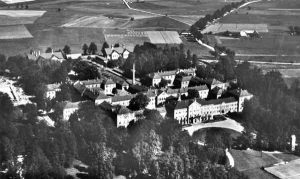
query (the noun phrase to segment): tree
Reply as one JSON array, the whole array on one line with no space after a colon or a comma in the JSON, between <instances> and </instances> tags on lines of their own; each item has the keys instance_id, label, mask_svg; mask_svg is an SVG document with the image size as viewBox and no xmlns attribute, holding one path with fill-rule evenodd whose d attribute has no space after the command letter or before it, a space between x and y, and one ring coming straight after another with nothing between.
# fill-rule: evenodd
<instances>
[{"instance_id":1,"label":"tree","mask_svg":"<svg viewBox=\"0 0 300 179\"><path fill-rule=\"evenodd\" d=\"M4 70L5 69L6 59L5 55L1 54L0 55L0 70Z\"/></svg>"},{"instance_id":2,"label":"tree","mask_svg":"<svg viewBox=\"0 0 300 179\"><path fill-rule=\"evenodd\" d=\"M88 51L89 48L87 44L85 44L82 46L83 54L83 55L87 55Z\"/></svg>"},{"instance_id":3,"label":"tree","mask_svg":"<svg viewBox=\"0 0 300 179\"><path fill-rule=\"evenodd\" d=\"M165 78L162 78L158 86L160 87L158 88L165 88L168 84L169 83L168 80L163 79Z\"/></svg>"},{"instance_id":4,"label":"tree","mask_svg":"<svg viewBox=\"0 0 300 179\"><path fill-rule=\"evenodd\" d=\"M8 95L5 93L0 92L0 115L2 114L4 116L11 114L13 110L13 104L10 99Z\"/></svg>"},{"instance_id":5,"label":"tree","mask_svg":"<svg viewBox=\"0 0 300 179\"><path fill-rule=\"evenodd\" d=\"M97 45L93 42L91 42L88 48L88 53L94 55L96 54L97 50Z\"/></svg>"},{"instance_id":6,"label":"tree","mask_svg":"<svg viewBox=\"0 0 300 179\"><path fill-rule=\"evenodd\" d=\"M69 46L67 45L65 45L63 49L64 54L70 54L71 52L71 50Z\"/></svg>"},{"instance_id":7,"label":"tree","mask_svg":"<svg viewBox=\"0 0 300 179\"><path fill-rule=\"evenodd\" d=\"M101 51L103 55L103 56L107 56L106 52L105 51L106 48L109 48L109 46L107 42L105 41L102 46Z\"/></svg>"},{"instance_id":8,"label":"tree","mask_svg":"<svg viewBox=\"0 0 300 179\"><path fill-rule=\"evenodd\" d=\"M66 101L72 101L71 88L68 84L64 83L62 83L60 87L61 91L57 92L56 97L57 101L61 101L59 102Z\"/></svg>"},{"instance_id":9,"label":"tree","mask_svg":"<svg viewBox=\"0 0 300 179\"><path fill-rule=\"evenodd\" d=\"M52 52L52 48L50 47L48 47L45 51L45 53L51 53Z\"/></svg>"},{"instance_id":10,"label":"tree","mask_svg":"<svg viewBox=\"0 0 300 179\"><path fill-rule=\"evenodd\" d=\"M188 98L190 99L199 98L199 92L195 89L188 89Z\"/></svg>"},{"instance_id":11,"label":"tree","mask_svg":"<svg viewBox=\"0 0 300 179\"><path fill-rule=\"evenodd\" d=\"M147 96L142 93L138 93L134 98L130 100L129 108L133 110L138 110L143 109L149 104L150 100Z\"/></svg>"}]
</instances>

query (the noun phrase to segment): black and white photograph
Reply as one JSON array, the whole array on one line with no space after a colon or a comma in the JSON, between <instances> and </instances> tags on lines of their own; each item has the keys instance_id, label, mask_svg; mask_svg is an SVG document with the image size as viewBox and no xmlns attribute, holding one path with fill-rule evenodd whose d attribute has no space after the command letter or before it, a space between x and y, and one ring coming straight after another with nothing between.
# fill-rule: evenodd
<instances>
[{"instance_id":1,"label":"black and white photograph","mask_svg":"<svg viewBox=\"0 0 300 179\"><path fill-rule=\"evenodd\" d=\"M300 0L0 0L0 179L300 179Z\"/></svg>"}]
</instances>

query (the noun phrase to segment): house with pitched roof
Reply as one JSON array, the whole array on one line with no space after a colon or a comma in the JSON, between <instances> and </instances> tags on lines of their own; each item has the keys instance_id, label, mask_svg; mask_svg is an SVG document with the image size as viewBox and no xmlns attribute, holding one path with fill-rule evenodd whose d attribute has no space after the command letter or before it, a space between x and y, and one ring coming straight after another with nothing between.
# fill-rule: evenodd
<instances>
[{"instance_id":1,"label":"house with pitched roof","mask_svg":"<svg viewBox=\"0 0 300 179\"><path fill-rule=\"evenodd\" d=\"M165 71L153 73L149 75L152 80L152 86L158 86L162 79L167 80L168 82L168 86L172 86L175 79L175 78L177 71L175 70L171 71Z\"/></svg>"},{"instance_id":2,"label":"house with pitched roof","mask_svg":"<svg viewBox=\"0 0 300 179\"><path fill-rule=\"evenodd\" d=\"M54 99L56 97L56 93L60 91L61 91L60 86L62 84L57 83L53 83L55 84L47 84L46 86L45 97L49 99Z\"/></svg>"},{"instance_id":3,"label":"house with pitched roof","mask_svg":"<svg viewBox=\"0 0 300 179\"><path fill-rule=\"evenodd\" d=\"M166 100L170 95L165 91L159 91L157 96L156 97L156 105L160 105L164 104Z\"/></svg>"},{"instance_id":4,"label":"house with pitched roof","mask_svg":"<svg viewBox=\"0 0 300 179\"><path fill-rule=\"evenodd\" d=\"M116 84L113 80L109 78L109 79L103 81L102 86L103 84L104 93L105 95L112 94L113 89L116 88Z\"/></svg>"},{"instance_id":5,"label":"house with pitched roof","mask_svg":"<svg viewBox=\"0 0 300 179\"><path fill-rule=\"evenodd\" d=\"M37 58L37 62L43 62L41 63L50 61L55 62L60 62L60 63L64 61L65 60L64 56L62 52L54 52L52 49L52 52L46 53L40 53L38 57Z\"/></svg>"},{"instance_id":6,"label":"house with pitched roof","mask_svg":"<svg viewBox=\"0 0 300 179\"><path fill-rule=\"evenodd\" d=\"M113 106L118 105L125 106L125 107L129 106L130 100L136 96L134 95L131 94L127 95L123 95L125 96L117 95L113 97L112 96L111 102Z\"/></svg>"},{"instance_id":7,"label":"house with pitched roof","mask_svg":"<svg viewBox=\"0 0 300 179\"><path fill-rule=\"evenodd\" d=\"M190 81L192 78L192 76L184 76L178 79L180 83L180 87L183 88L188 88Z\"/></svg>"},{"instance_id":8,"label":"house with pitched roof","mask_svg":"<svg viewBox=\"0 0 300 179\"><path fill-rule=\"evenodd\" d=\"M227 83L224 83L214 78L210 78L212 79L203 79L202 78L201 83L206 84L209 88L211 90L215 88L216 87L218 87L224 90L226 90L228 86Z\"/></svg>"},{"instance_id":9,"label":"house with pitched roof","mask_svg":"<svg viewBox=\"0 0 300 179\"><path fill-rule=\"evenodd\" d=\"M250 93L246 90L240 89L234 89L236 90L232 90L228 92L233 95L238 101L238 111L236 112L242 112L244 107L244 104L246 100L250 100L253 96L254 95Z\"/></svg>"},{"instance_id":10,"label":"house with pitched roof","mask_svg":"<svg viewBox=\"0 0 300 179\"><path fill-rule=\"evenodd\" d=\"M105 48L105 57L109 60L118 60L121 56L123 59L127 59L128 58L130 53L133 52L133 48L127 47L128 48L122 47L112 47L110 48Z\"/></svg>"},{"instance_id":11,"label":"house with pitched roof","mask_svg":"<svg viewBox=\"0 0 300 179\"><path fill-rule=\"evenodd\" d=\"M146 95L150 100L149 104L145 107L148 109L155 109L156 105L155 107L156 101L155 102L156 96L156 90L149 90L143 94Z\"/></svg>"},{"instance_id":12,"label":"house with pitched roof","mask_svg":"<svg viewBox=\"0 0 300 179\"><path fill-rule=\"evenodd\" d=\"M95 100L95 105L99 106L100 105L104 102L106 102L110 104L112 103L112 97L108 96L107 97L104 93L100 92L98 96Z\"/></svg>"},{"instance_id":13,"label":"house with pitched roof","mask_svg":"<svg viewBox=\"0 0 300 179\"><path fill-rule=\"evenodd\" d=\"M79 105L83 102L79 101L81 102L72 102L66 101L65 103L64 101L63 115L63 119L64 121L68 121L71 115L76 112L79 108Z\"/></svg>"},{"instance_id":14,"label":"house with pitched roof","mask_svg":"<svg viewBox=\"0 0 300 179\"><path fill-rule=\"evenodd\" d=\"M93 80L88 80L80 81L80 83L91 91L93 92L97 92L104 91L101 88L102 80L100 79L91 79Z\"/></svg>"}]
</instances>

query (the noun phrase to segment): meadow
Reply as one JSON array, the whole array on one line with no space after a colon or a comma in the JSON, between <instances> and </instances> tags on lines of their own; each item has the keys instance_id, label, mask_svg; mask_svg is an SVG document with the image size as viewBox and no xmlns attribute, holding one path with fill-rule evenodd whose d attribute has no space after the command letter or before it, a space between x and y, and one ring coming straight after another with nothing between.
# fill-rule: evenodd
<instances>
[{"instance_id":1,"label":"meadow","mask_svg":"<svg viewBox=\"0 0 300 179\"><path fill-rule=\"evenodd\" d=\"M300 158L294 155L281 153L269 153L257 151L249 149L250 150L230 150L235 162L235 166L234 166L238 171L242 171L244 173L251 179L261 178L266 179L276 179L276 178L260 168L263 167L267 167L281 162L284 161L290 162L292 160L298 159Z\"/></svg>"}]
</instances>

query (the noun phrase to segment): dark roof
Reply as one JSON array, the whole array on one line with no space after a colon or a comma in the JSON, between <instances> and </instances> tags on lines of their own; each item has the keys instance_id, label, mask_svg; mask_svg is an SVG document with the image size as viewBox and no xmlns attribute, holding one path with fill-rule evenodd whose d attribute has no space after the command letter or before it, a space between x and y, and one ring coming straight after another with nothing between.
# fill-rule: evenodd
<instances>
[{"instance_id":1,"label":"dark roof","mask_svg":"<svg viewBox=\"0 0 300 179\"><path fill-rule=\"evenodd\" d=\"M49 53L41 53L39 56L45 59L49 59L53 57L54 56L58 58L59 59L64 59L62 52L52 52L54 53L51 52Z\"/></svg>"},{"instance_id":2,"label":"dark roof","mask_svg":"<svg viewBox=\"0 0 300 179\"><path fill-rule=\"evenodd\" d=\"M164 76L169 76L174 75L175 76L177 71L175 70L171 70L173 71L167 71L157 72L150 74L150 77L153 78L162 78Z\"/></svg>"},{"instance_id":3,"label":"dark roof","mask_svg":"<svg viewBox=\"0 0 300 179\"><path fill-rule=\"evenodd\" d=\"M100 79L93 79L91 80L87 80L81 81L82 84L87 85L97 84L101 84L102 80Z\"/></svg>"},{"instance_id":4,"label":"dark roof","mask_svg":"<svg viewBox=\"0 0 300 179\"><path fill-rule=\"evenodd\" d=\"M209 85L215 85L224 83L220 81L213 78L211 79L202 79L201 82L206 84Z\"/></svg>"},{"instance_id":5,"label":"dark roof","mask_svg":"<svg viewBox=\"0 0 300 179\"><path fill-rule=\"evenodd\" d=\"M228 92L230 93L237 97L251 96L253 94L250 94L247 90L239 89L234 89L236 90L232 90Z\"/></svg>"},{"instance_id":6,"label":"dark roof","mask_svg":"<svg viewBox=\"0 0 300 179\"><path fill-rule=\"evenodd\" d=\"M236 99L232 97L228 97L230 98L224 98L209 100L204 100L199 98L198 100L197 98L197 102L202 105L214 105L224 103L231 103L236 101Z\"/></svg>"},{"instance_id":7,"label":"dark roof","mask_svg":"<svg viewBox=\"0 0 300 179\"><path fill-rule=\"evenodd\" d=\"M97 98L96 99L96 100L107 99L111 97L107 96L104 94L100 92Z\"/></svg>"},{"instance_id":8,"label":"dark roof","mask_svg":"<svg viewBox=\"0 0 300 179\"><path fill-rule=\"evenodd\" d=\"M115 95L117 96L112 97L112 102L113 102L123 101L130 100L136 96L134 95L123 95L125 96Z\"/></svg>"},{"instance_id":9,"label":"dark roof","mask_svg":"<svg viewBox=\"0 0 300 179\"><path fill-rule=\"evenodd\" d=\"M184 76L178 80L182 81L180 82L190 81L192 78L192 76Z\"/></svg>"},{"instance_id":10,"label":"dark roof","mask_svg":"<svg viewBox=\"0 0 300 179\"><path fill-rule=\"evenodd\" d=\"M104 81L104 84L107 85L112 84L116 84L112 79L108 79Z\"/></svg>"},{"instance_id":11,"label":"dark roof","mask_svg":"<svg viewBox=\"0 0 300 179\"><path fill-rule=\"evenodd\" d=\"M195 100L200 104L203 105L215 105L225 103L229 103L236 102L236 99L232 97L228 98L226 98L210 100L204 100L199 98ZM175 109L182 109L187 108L190 104L194 102L194 100L188 99L190 100L186 100L178 101L176 105Z\"/></svg>"},{"instance_id":12,"label":"dark roof","mask_svg":"<svg viewBox=\"0 0 300 179\"><path fill-rule=\"evenodd\" d=\"M191 100L185 100L181 101L178 101L176 105L175 109L182 109L186 108L191 104Z\"/></svg>"},{"instance_id":13,"label":"dark roof","mask_svg":"<svg viewBox=\"0 0 300 179\"><path fill-rule=\"evenodd\" d=\"M207 85L200 85L202 86L198 86L188 87L188 89L194 89L198 91L204 90L208 90L208 89Z\"/></svg>"}]
</instances>

